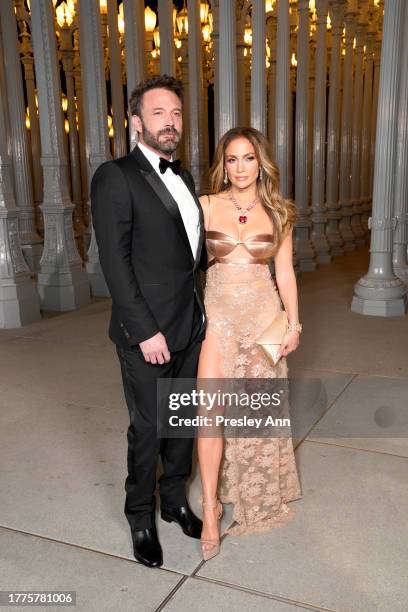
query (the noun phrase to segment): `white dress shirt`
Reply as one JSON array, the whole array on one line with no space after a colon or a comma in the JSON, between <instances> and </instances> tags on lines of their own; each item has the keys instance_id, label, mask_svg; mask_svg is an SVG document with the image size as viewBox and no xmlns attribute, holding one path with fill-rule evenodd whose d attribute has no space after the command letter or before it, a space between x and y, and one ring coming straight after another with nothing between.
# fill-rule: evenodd
<instances>
[{"instance_id":1,"label":"white dress shirt","mask_svg":"<svg viewBox=\"0 0 408 612\"><path fill-rule=\"evenodd\" d=\"M137 145L153 167L176 202L178 206L186 231L190 244L194 260L196 256L200 233L199 214L198 208L191 193L181 177L177 175L169 168L162 174L159 169L160 156L139 142Z\"/></svg>"}]
</instances>

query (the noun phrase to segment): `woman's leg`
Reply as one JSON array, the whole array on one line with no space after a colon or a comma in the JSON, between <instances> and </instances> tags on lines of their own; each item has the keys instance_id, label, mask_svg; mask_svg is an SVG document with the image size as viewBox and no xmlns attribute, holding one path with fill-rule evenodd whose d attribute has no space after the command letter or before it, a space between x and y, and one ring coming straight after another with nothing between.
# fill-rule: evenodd
<instances>
[{"instance_id":1,"label":"woman's leg","mask_svg":"<svg viewBox=\"0 0 408 612\"><path fill-rule=\"evenodd\" d=\"M203 500L208 504L203 506L203 519L202 540L219 538L217 522L218 516L218 506L211 507L210 503L216 498L220 466L223 450L223 438L220 429L215 437L211 437L211 428L200 428L198 434L197 443L198 457L202 484ZM221 365L221 358L217 350L217 340L211 331L207 330L205 339L202 344L199 361L197 378L199 387L208 392L215 391L211 382L206 383L205 379L219 379L224 377ZM207 411L204 405L199 412L213 417L215 410ZM204 544L206 550L210 549L212 545Z\"/></svg>"}]
</instances>

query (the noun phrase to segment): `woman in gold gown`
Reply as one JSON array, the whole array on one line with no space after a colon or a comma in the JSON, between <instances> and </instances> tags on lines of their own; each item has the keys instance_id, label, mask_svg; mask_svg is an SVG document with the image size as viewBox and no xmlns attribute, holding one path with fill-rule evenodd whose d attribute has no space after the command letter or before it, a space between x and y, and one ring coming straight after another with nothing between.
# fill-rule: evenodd
<instances>
[{"instance_id":1,"label":"woman in gold gown","mask_svg":"<svg viewBox=\"0 0 408 612\"><path fill-rule=\"evenodd\" d=\"M197 379L287 378L286 355L297 348L301 329L298 319L297 287L292 260L292 231L296 216L294 204L284 199L279 191L279 172L271 157L267 140L260 132L251 128L234 128L225 134L218 144L211 173L213 195L200 197L204 215L209 263L206 277L205 300L208 324L199 360ZM301 497L291 437L210 437L199 433L197 443L203 494L203 514L202 547L203 557L207 560L219 552L219 522L222 512L221 502L234 504L234 525L227 531L234 535L266 531L287 521L294 513L286 504ZM280 349L281 358L274 367L255 341L268 326L281 308L281 299L290 323ZM268 263L274 259L276 286L272 278Z\"/></svg>"}]
</instances>

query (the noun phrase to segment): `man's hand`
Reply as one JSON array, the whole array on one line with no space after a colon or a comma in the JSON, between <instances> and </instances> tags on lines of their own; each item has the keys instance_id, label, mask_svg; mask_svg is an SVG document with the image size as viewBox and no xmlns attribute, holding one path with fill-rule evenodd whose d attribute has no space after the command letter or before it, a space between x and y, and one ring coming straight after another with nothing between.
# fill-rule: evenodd
<instances>
[{"instance_id":1,"label":"man's hand","mask_svg":"<svg viewBox=\"0 0 408 612\"><path fill-rule=\"evenodd\" d=\"M158 333L149 339L142 341L139 345L144 357L145 361L154 364L161 364L166 363L170 361L170 353L168 349L166 340L164 335L159 331Z\"/></svg>"}]
</instances>

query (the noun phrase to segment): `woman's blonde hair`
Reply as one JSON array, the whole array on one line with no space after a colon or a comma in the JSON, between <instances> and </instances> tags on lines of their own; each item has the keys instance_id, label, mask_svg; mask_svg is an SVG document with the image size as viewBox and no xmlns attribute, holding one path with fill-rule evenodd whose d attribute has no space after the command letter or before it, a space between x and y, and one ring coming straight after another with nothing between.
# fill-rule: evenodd
<instances>
[{"instance_id":1,"label":"woman's blonde hair","mask_svg":"<svg viewBox=\"0 0 408 612\"><path fill-rule=\"evenodd\" d=\"M230 189L230 183L224 184L225 162L225 152L229 144L237 138L245 138L253 145L257 159L261 169L257 184L257 193L260 200L271 220L274 228L273 236L275 245L279 246L286 234L295 223L297 216L297 209L292 201L284 199L279 189L279 170L272 158L268 141L263 134L254 128L246 127L236 127L226 132L220 140L215 153L213 164L210 171L211 175L211 188L213 193L219 193Z\"/></svg>"}]
</instances>

